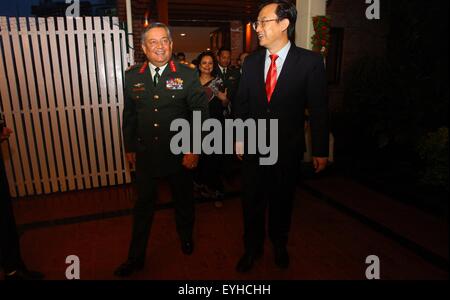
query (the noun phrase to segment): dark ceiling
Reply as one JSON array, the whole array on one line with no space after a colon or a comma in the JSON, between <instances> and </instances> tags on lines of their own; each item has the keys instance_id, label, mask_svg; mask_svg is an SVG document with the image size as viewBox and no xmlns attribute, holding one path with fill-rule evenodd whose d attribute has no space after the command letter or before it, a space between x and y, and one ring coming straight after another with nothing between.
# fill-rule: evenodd
<instances>
[{"instance_id":1,"label":"dark ceiling","mask_svg":"<svg viewBox=\"0 0 450 300\"><path fill-rule=\"evenodd\" d=\"M255 19L257 12L257 7L260 0L168 0L169 12L169 20L172 25L181 25L186 22L191 24L196 23L200 23L202 25L212 25L215 23L233 20L238 20L247 21Z\"/></svg>"}]
</instances>

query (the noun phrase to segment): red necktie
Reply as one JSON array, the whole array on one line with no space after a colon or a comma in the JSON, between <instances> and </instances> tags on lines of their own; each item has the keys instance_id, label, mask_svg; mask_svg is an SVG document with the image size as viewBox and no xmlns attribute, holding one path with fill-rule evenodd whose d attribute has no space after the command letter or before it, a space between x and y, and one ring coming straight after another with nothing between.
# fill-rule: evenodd
<instances>
[{"instance_id":1,"label":"red necktie","mask_svg":"<svg viewBox=\"0 0 450 300\"><path fill-rule=\"evenodd\" d=\"M268 72L266 80L266 87L267 99L269 103L277 82L277 67L275 62L278 57L278 55L274 54L269 55L269 56L271 60L271 64L269 69Z\"/></svg>"}]
</instances>

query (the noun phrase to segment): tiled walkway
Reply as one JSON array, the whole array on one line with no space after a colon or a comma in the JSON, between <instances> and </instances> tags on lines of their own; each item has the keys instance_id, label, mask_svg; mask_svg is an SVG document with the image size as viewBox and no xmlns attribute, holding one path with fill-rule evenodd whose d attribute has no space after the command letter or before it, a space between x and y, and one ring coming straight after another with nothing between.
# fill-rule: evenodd
<instances>
[{"instance_id":1,"label":"tiled walkway","mask_svg":"<svg viewBox=\"0 0 450 300\"><path fill-rule=\"evenodd\" d=\"M448 269L444 268L448 258L448 225L445 221L437 220L410 207L403 206L346 178L331 176L305 182L298 190L295 203L292 230L288 247L291 258L291 264L288 270L278 270L274 263L270 242L266 242L265 254L249 274L239 274L234 271L235 264L242 253L242 227L240 202L237 194L231 194L222 208L218 209L210 202L197 203L195 233L195 253L187 258L181 252L176 234L172 208L166 204L170 196L164 184L161 188L161 209L156 212L147 254L146 269L130 279L177 279L184 280L231 279L295 279L365 279L366 257L374 254L380 258L382 279L448 279ZM15 205L17 221L23 231L21 242L24 259L31 268L44 272L47 279L65 279L66 259L67 255L77 255L81 260L81 279L115 279L111 272L126 258L131 228L132 191L129 185L111 188L61 194L19 200ZM431 259L429 255L442 258L445 262ZM426 251L425 255L417 249Z\"/></svg>"}]
</instances>

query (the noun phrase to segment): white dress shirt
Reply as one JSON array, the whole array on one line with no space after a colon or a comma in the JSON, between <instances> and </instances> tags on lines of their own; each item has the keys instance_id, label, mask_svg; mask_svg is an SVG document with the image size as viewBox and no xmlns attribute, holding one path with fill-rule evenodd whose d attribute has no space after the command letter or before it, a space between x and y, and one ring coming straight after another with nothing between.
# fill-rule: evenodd
<instances>
[{"instance_id":1,"label":"white dress shirt","mask_svg":"<svg viewBox=\"0 0 450 300\"><path fill-rule=\"evenodd\" d=\"M277 68L277 79L278 79L285 61L291 46L291 42L289 40L288 43L280 50L276 53L278 56L277 60L275 61ZM271 59L269 55L271 55L271 54L268 49L266 51L265 67L264 72L264 81L266 81L267 76L271 63Z\"/></svg>"},{"instance_id":2,"label":"white dress shirt","mask_svg":"<svg viewBox=\"0 0 450 300\"><path fill-rule=\"evenodd\" d=\"M150 68L152 78L152 82L156 73L155 68L156 70L156 66L155 66L149 62L148 64ZM160 70L158 72L160 76L162 75L164 71L168 64L167 63L163 66L158 68L160 68Z\"/></svg>"},{"instance_id":3,"label":"white dress shirt","mask_svg":"<svg viewBox=\"0 0 450 300\"><path fill-rule=\"evenodd\" d=\"M225 70L229 71L228 70L228 68L224 67L223 67L219 65L220 71L221 69L222 74L225 74Z\"/></svg>"}]
</instances>

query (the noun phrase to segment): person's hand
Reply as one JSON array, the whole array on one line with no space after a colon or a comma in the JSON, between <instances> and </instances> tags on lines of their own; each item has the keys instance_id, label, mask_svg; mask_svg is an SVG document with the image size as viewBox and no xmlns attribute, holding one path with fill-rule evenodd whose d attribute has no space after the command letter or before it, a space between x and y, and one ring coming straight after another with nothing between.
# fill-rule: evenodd
<instances>
[{"instance_id":1,"label":"person's hand","mask_svg":"<svg viewBox=\"0 0 450 300\"><path fill-rule=\"evenodd\" d=\"M3 128L0 134L0 141L3 142L3 141L8 139L13 132L10 128L6 127L3 127Z\"/></svg>"},{"instance_id":2,"label":"person's hand","mask_svg":"<svg viewBox=\"0 0 450 300\"><path fill-rule=\"evenodd\" d=\"M223 106L227 106L229 101L227 93L228 92L226 88L224 92L217 91L219 92L217 92L217 96L221 101Z\"/></svg>"},{"instance_id":3,"label":"person's hand","mask_svg":"<svg viewBox=\"0 0 450 300\"><path fill-rule=\"evenodd\" d=\"M313 157L313 163L315 171L315 173L318 173L324 170L327 165L328 159L327 157Z\"/></svg>"},{"instance_id":4,"label":"person's hand","mask_svg":"<svg viewBox=\"0 0 450 300\"><path fill-rule=\"evenodd\" d=\"M243 160L244 148L244 143L242 142L236 142L235 145L235 151L237 156L239 160Z\"/></svg>"},{"instance_id":5,"label":"person's hand","mask_svg":"<svg viewBox=\"0 0 450 300\"><path fill-rule=\"evenodd\" d=\"M182 165L186 168L190 170L196 168L198 164L199 159L199 155L197 154L188 153L184 155Z\"/></svg>"},{"instance_id":6,"label":"person's hand","mask_svg":"<svg viewBox=\"0 0 450 300\"><path fill-rule=\"evenodd\" d=\"M126 159L130 165L130 168L134 168L136 163L136 153L134 152L129 152L131 153L126 153Z\"/></svg>"}]
</instances>

